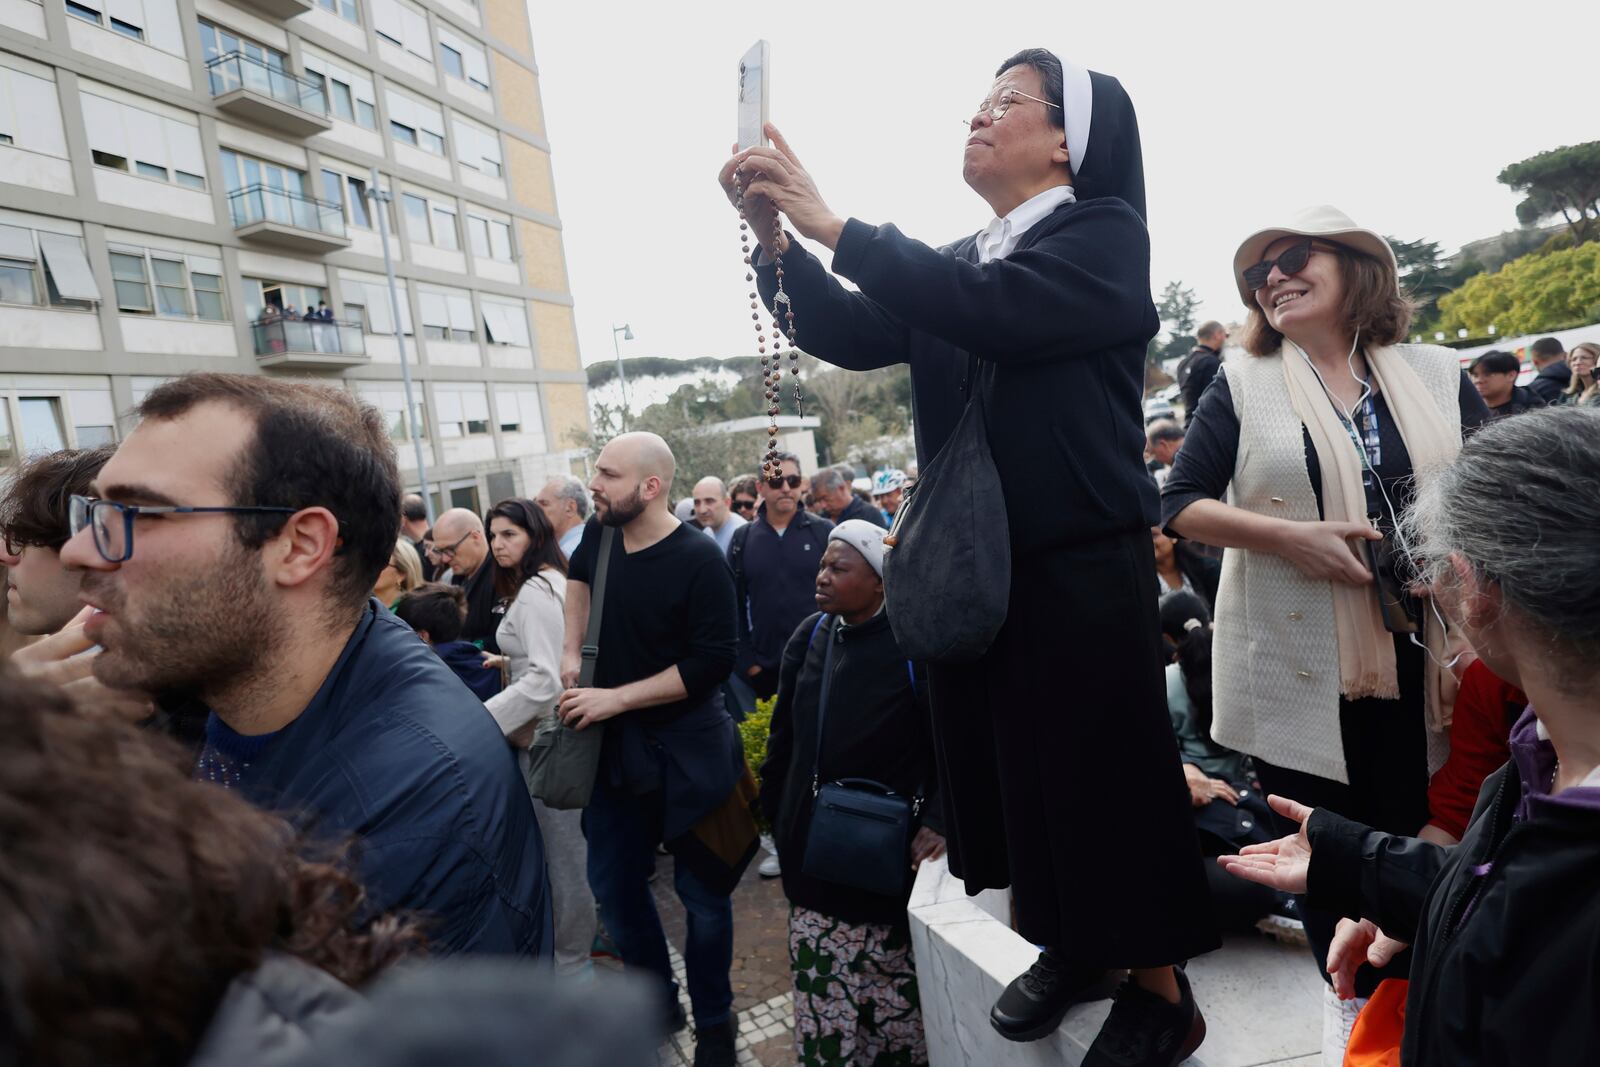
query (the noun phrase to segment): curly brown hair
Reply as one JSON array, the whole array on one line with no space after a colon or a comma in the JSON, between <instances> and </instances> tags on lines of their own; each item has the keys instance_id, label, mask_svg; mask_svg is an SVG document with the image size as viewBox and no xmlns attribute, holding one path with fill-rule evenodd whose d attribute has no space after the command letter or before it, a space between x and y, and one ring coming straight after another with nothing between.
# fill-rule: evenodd
<instances>
[{"instance_id":1,"label":"curly brown hair","mask_svg":"<svg viewBox=\"0 0 1600 1067\"><path fill-rule=\"evenodd\" d=\"M354 986L420 948L423 936L409 920L386 916L361 926L364 893L337 858L309 859L290 825L218 786L188 779L185 753L167 741L107 715L80 710L61 691L0 668L0 828L6 858L0 864L0 1062L72 1067L184 1063L192 1055L232 979L258 966L268 951L287 952Z\"/></svg>"},{"instance_id":2,"label":"curly brown hair","mask_svg":"<svg viewBox=\"0 0 1600 1067\"><path fill-rule=\"evenodd\" d=\"M82 450L66 449L34 455L26 460L16 472L0 501L0 531L14 548L32 545L58 550L69 540L69 498L73 495L87 495L96 476L115 451L112 445Z\"/></svg>"},{"instance_id":3,"label":"curly brown hair","mask_svg":"<svg viewBox=\"0 0 1600 1067\"><path fill-rule=\"evenodd\" d=\"M1359 330L1363 340L1378 346L1392 345L1405 340L1416 307L1400 286L1394 268L1388 263L1335 242L1319 238L1323 242L1334 246L1345 291L1342 312L1343 326L1352 331ZM1281 350L1284 336L1270 325L1259 306L1251 304L1242 345L1253 356L1269 356Z\"/></svg>"}]
</instances>

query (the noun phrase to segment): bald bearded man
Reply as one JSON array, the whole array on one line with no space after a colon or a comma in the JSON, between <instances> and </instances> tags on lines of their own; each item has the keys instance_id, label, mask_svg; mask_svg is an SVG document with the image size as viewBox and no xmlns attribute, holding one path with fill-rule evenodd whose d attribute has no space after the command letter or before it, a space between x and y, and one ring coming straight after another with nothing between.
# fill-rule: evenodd
<instances>
[{"instance_id":1,"label":"bald bearded man","mask_svg":"<svg viewBox=\"0 0 1600 1067\"><path fill-rule=\"evenodd\" d=\"M674 1029L683 1025L664 934L648 882L656 846L664 841L675 856L674 887L689 917L683 954L696 1030L695 1067L735 1063L731 981L733 923L730 893L754 851L753 834L742 862L729 869L698 845L692 827L728 799L744 770L742 747L719 690L733 666L736 639L733 577L715 541L675 519L668 507L676 463L664 441L651 433L629 433L614 439L600 452L590 486L599 523L618 530L611 547L593 688L568 688L560 702L560 715L579 730L607 723L600 768L583 824L589 847L588 874L604 922L626 965L656 976L662 1012ZM563 682L573 687L579 672L602 530L590 523L569 564Z\"/></svg>"}]
</instances>

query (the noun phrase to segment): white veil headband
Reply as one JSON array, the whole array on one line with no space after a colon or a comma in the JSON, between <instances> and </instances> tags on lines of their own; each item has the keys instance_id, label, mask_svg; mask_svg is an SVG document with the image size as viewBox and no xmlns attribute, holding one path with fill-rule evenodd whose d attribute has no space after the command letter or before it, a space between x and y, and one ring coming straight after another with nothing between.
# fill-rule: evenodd
<instances>
[{"instance_id":1,"label":"white veil headband","mask_svg":"<svg viewBox=\"0 0 1600 1067\"><path fill-rule=\"evenodd\" d=\"M1085 160L1090 136L1093 97L1091 79L1087 70L1077 66L1057 52L1063 71L1063 107L1067 146L1070 158L1070 166L1075 175Z\"/></svg>"}]
</instances>

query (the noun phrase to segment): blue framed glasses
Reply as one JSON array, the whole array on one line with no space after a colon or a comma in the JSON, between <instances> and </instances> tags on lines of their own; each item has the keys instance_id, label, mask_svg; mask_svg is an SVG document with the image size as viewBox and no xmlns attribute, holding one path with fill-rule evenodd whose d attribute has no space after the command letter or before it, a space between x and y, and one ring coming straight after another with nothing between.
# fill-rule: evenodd
<instances>
[{"instance_id":1,"label":"blue framed glasses","mask_svg":"<svg viewBox=\"0 0 1600 1067\"><path fill-rule=\"evenodd\" d=\"M69 500L69 530L74 536L87 527L92 529L96 547L103 559L111 563L121 563L132 557L134 545L134 520L142 515L199 514L293 514L300 509L284 507L246 506L187 506L171 505L137 506L73 494Z\"/></svg>"}]
</instances>

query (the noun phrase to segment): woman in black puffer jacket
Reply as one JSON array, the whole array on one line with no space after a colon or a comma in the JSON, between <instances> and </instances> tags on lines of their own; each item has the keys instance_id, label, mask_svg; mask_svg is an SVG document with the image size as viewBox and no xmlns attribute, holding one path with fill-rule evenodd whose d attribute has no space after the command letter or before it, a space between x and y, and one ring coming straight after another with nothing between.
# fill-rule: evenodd
<instances>
[{"instance_id":1,"label":"woman in black puffer jacket","mask_svg":"<svg viewBox=\"0 0 1600 1067\"><path fill-rule=\"evenodd\" d=\"M1330 969L1363 955L1379 932L1414 944L1401 1053L1405 1066L1600 1064L1600 892L1600 611L1600 573L1592 558L1600 506L1600 409L1561 406L1499 421L1475 435L1437 480L1423 487L1402 529L1438 600L1490 669L1525 692L1531 703L1511 737L1512 760L1487 780L1461 844L1450 848L1376 831L1324 810L1273 797L1274 808L1301 823L1299 833L1218 861L1235 874L1291 892L1307 892L1312 904L1364 921L1330 950Z\"/></svg>"}]
</instances>

